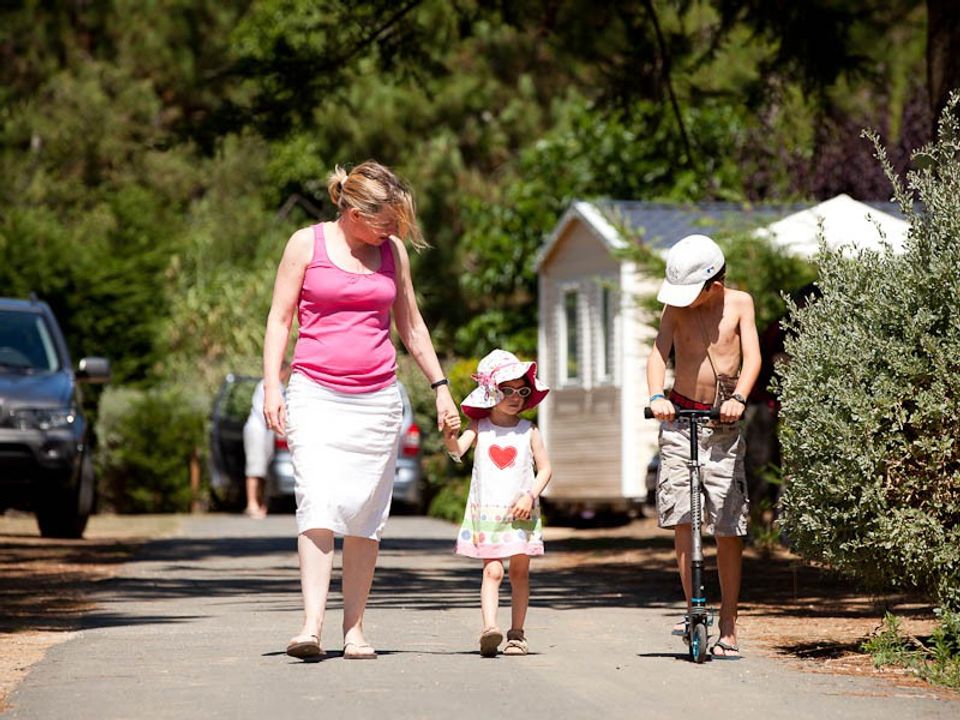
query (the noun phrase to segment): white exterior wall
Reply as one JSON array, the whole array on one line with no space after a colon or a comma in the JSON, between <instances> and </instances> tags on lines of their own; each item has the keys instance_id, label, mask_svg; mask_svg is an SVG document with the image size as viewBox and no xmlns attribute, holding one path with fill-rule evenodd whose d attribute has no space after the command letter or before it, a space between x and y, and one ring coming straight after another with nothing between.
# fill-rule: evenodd
<instances>
[{"instance_id":1,"label":"white exterior wall","mask_svg":"<svg viewBox=\"0 0 960 720\"><path fill-rule=\"evenodd\" d=\"M623 339L621 350L622 366L622 433L621 437L622 477L622 494L627 497L644 497L646 493L645 484L647 466L658 450L659 423L643 418L643 409L647 406L650 394L646 378L646 369L649 353L657 333L650 323L649 311L642 306L645 298L656 294L660 282L643 276L633 262L624 262L621 269L622 292L620 321Z\"/></svg>"},{"instance_id":2,"label":"white exterior wall","mask_svg":"<svg viewBox=\"0 0 960 720\"><path fill-rule=\"evenodd\" d=\"M555 244L539 271L539 349L542 377L551 386L551 392L543 404L539 419L554 470L554 478L546 492L548 498L618 498L622 494L621 461L620 334L614 322L614 373L611 379L603 377L600 321L602 313L602 284L620 285L620 263L611 257L605 244L582 221L572 222ZM579 347L579 376L571 381L566 378L564 293L574 291L579 297L577 320Z\"/></svg>"}]
</instances>

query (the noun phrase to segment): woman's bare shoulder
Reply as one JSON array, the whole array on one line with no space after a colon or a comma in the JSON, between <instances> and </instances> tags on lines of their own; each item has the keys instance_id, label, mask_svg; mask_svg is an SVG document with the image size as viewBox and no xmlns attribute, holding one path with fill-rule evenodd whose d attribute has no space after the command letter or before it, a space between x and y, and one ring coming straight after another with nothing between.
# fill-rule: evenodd
<instances>
[{"instance_id":1,"label":"woman's bare shoulder","mask_svg":"<svg viewBox=\"0 0 960 720\"><path fill-rule=\"evenodd\" d=\"M313 227L306 227L297 230L292 234L287 242L284 253L285 258L296 261L305 265L309 263L313 256L314 248L314 234Z\"/></svg>"}]
</instances>

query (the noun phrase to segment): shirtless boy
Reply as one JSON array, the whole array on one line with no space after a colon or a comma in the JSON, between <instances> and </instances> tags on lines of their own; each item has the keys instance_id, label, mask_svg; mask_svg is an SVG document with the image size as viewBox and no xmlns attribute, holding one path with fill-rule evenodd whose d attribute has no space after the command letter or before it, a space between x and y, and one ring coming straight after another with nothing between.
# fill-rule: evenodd
<instances>
[{"instance_id":1,"label":"shirtless boy","mask_svg":"<svg viewBox=\"0 0 960 720\"><path fill-rule=\"evenodd\" d=\"M718 376L726 382L729 397L720 403L720 421L701 429L699 442L707 531L716 536L721 598L718 641L711 650L715 656L739 657L736 628L742 564L742 537L746 535L748 514L743 442L738 424L760 369L761 361L753 301L748 293L724 287L725 259L720 247L705 235L689 235L678 242L668 253L666 275L657 299L665 305L658 334L647 362L647 377L652 413L662 422L659 442L661 459L657 490L658 525L674 529L678 567L689 607L691 595L689 557L692 550L688 467L689 432L675 421L674 407L709 409L717 402ZM675 359L675 381L668 397L664 395L666 364L673 348ZM682 635L682 622L673 631Z\"/></svg>"}]
</instances>

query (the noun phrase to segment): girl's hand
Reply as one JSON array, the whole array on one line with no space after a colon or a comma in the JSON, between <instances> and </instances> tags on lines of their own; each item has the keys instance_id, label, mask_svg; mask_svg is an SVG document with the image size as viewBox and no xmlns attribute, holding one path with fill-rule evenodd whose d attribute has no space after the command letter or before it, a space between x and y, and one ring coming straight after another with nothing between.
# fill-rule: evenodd
<instances>
[{"instance_id":1,"label":"girl's hand","mask_svg":"<svg viewBox=\"0 0 960 720\"><path fill-rule=\"evenodd\" d=\"M533 499L530 494L525 492L516 501L510 513L516 520L529 520L532 513L533 503Z\"/></svg>"},{"instance_id":2,"label":"girl's hand","mask_svg":"<svg viewBox=\"0 0 960 720\"><path fill-rule=\"evenodd\" d=\"M281 436L285 435L285 407L279 387L265 386L264 405L264 418L268 429L269 429Z\"/></svg>"},{"instance_id":3,"label":"girl's hand","mask_svg":"<svg viewBox=\"0 0 960 720\"><path fill-rule=\"evenodd\" d=\"M444 424L443 431L445 436L454 437L459 434L461 427L461 419L458 412L455 416L448 418Z\"/></svg>"}]
</instances>

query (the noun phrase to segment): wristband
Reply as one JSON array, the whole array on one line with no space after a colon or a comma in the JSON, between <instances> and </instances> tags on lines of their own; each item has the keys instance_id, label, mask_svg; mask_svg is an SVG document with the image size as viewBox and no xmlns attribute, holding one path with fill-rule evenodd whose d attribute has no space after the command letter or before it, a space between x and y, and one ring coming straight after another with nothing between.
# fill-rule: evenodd
<instances>
[{"instance_id":1,"label":"wristband","mask_svg":"<svg viewBox=\"0 0 960 720\"><path fill-rule=\"evenodd\" d=\"M649 402L653 403L652 402L658 399L666 399L666 396L662 393L657 393L650 396L649 401Z\"/></svg>"},{"instance_id":2,"label":"wristband","mask_svg":"<svg viewBox=\"0 0 960 720\"><path fill-rule=\"evenodd\" d=\"M436 389L444 385L449 385L449 380L444 377L430 384L430 389Z\"/></svg>"}]
</instances>

